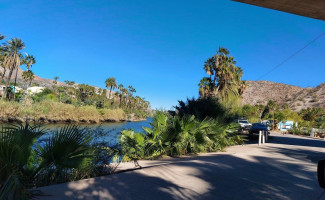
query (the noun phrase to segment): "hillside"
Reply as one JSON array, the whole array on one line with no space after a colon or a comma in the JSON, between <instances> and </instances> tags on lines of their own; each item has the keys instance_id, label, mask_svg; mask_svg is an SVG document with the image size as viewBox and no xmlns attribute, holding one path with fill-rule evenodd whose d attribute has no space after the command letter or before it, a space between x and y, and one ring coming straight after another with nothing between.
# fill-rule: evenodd
<instances>
[{"instance_id":1,"label":"hillside","mask_svg":"<svg viewBox=\"0 0 325 200\"><path fill-rule=\"evenodd\" d=\"M318 86L313 88L307 87L309 88L304 88L296 86L279 83L268 81L247 81L248 86L243 95L243 104L249 104L253 105L258 104L267 104L268 101L271 100L275 101L280 104L284 104L284 103L288 104L291 109L299 111L300 110L309 107L318 107L325 108L325 84L321 84Z\"/></svg>"},{"instance_id":2,"label":"hillside","mask_svg":"<svg viewBox=\"0 0 325 200\"><path fill-rule=\"evenodd\" d=\"M51 88L53 84L53 80L51 79L45 79L40 77L36 75L35 76L35 80L34 78L33 83L37 83L40 86L44 87ZM19 83L23 83L22 76L23 71L20 67L18 70L17 81ZM17 71L15 71L12 76L11 81L13 82L15 80L16 72ZM56 84L61 85L66 85L65 83L58 81L57 81L58 83ZM3 72L3 68L1 66L0 68L0 74L4 73ZM6 73L6 77L8 74L8 70Z\"/></svg>"}]
</instances>

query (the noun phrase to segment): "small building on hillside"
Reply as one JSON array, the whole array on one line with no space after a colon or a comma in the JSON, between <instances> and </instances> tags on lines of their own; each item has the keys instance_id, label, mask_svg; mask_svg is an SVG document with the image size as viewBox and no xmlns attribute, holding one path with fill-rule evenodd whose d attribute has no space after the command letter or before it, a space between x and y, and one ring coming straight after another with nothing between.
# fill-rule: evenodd
<instances>
[{"instance_id":1,"label":"small building on hillside","mask_svg":"<svg viewBox=\"0 0 325 200\"><path fill-rule=\"evenodd\" d=\"M283 121L285 122L280 122L278 125L278 129L281 131L287 131L293 128L294 124L294 122L292 121Z\"/></svg>"},{"instance_id":2,"label":"small building on hillside","mask_svg":"<svg viewBox=\"0 0 325 200\"><path fill-rule=\"evenodd\" d=\"M46 88L44 87L32 86L34 87L28 87L27 89L28 93L32 94L36 94L41 92Z\"/></svg>"}]
</instances>

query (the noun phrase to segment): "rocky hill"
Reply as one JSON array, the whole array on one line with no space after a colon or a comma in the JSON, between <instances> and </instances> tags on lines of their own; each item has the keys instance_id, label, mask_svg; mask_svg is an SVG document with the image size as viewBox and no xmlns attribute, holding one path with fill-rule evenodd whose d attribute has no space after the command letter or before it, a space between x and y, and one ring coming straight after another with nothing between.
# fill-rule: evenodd
<instances>
[{"instance_id":1,"label":"rocky hill","mask_svg":"<svg viewBox=\"0 0 325 200\"><path fill-rule=\"evenodd\" d=\"M51 88L53 84L53 79L48 79L42 78L36 75L33 81L33 83L37 83L40 86L44 87ZM22 76L23 70L20 68L18 68L17 75L17 83L23 84ZM14 82L16 76L16 72L15 70L11 78L11 81ZM62 85L66 85L65 83L58 81L57 80L57 85L61 86ZM0 74L4 73L3 72L3 68L1 66L0 68ZM6 76L8 75L8 71L7 69Z\"/></svg>"},{"instance_id":2,"label":"rocky hill","mask_svg":"<svg viewBox=\"0 0 325 200\"><path fill-rule=\"evenodd\" d=\"M321 84L317 87L311 88L310 87L306 88L268 81L247 81L248 86L243 95L243 104L248 104L252 105L259 104L267 104L268 101L271 100L275 101L280 104L288 104L291 109L299 111L300 110L309 107L318 107L325 108L325 84Z\"/></svg>"}]
</instances>

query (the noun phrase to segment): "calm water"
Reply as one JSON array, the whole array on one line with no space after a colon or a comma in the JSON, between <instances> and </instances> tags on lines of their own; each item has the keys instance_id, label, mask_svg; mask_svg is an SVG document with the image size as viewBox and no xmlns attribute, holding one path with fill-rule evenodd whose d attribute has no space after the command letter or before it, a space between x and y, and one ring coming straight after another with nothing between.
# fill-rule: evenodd
<instances>
[{"instance_id":1,"label":"calm water","mask_svg":"<svg viewBox=\"0 0 325 200\"><path fill-rule=\"evenodd\" d=\"M114 123L116 122L97 124L82 124L79 126L88 128L92 131L95 131L96 139L94 142L104 142L111 146L115 145L118 141L120 137L120 132L123 130L128 129L132 129L136 132L144 132L142 128L143 127L151 127L149 123L152 122L152 118L147 118L147 120L138 122L122 122ZM64 124L49 124L45 126L45 127L50 130L57 130L67 125Z\"/></svg>"},{"instance_id":2,"label":"calm water","mask_svg":"<svg viewBox=\"0 0 325 200\"><path fill-rule=\"evenodd\" d=\"M142 126L143 127L151 127L149 123L152 122L152 118L147 118L147 120L146 121L134 122L104 123L100 124L81 124L78 126L82 127L86 127L90 129L90 131L94 131L96 136L96 140L93 142L103 142L107 143L107 145L111 146L115 145L118 141L120 136L120 132L123 130L128 129L132 129L136 131L137 132L143 132ZM47 124L43 127L49 130L49 132L54 131L68 125L64 124ZM50 134L47 134L42 136L39 140L42 146L42 144L44 141Z\"/></svg>"}]
</instances>

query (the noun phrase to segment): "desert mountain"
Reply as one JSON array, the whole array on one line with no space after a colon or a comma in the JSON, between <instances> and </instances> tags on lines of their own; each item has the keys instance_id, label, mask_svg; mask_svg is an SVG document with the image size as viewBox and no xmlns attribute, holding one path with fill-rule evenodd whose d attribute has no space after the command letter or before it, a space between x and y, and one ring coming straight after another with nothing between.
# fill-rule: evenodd
<instances>
[{"instance_id":1,"label":"desert mountain","mask_svg":"<svg viewBox=\"0 0 325 200\"><path fill-rule=\"evenodd\" d=\"M286 84L272 82L270 81L247 81L248 86L243 95L243 104L248 104L253 105L258 104L262 104L266 105L269 100L273 100L280 104L288 104L291 109L298 111L305 108L310 107L316 107L325 108L325 84L320 84L319 86L311 88L312 87L304 88L300 87Z\"/></svg>"}]
</instances>

